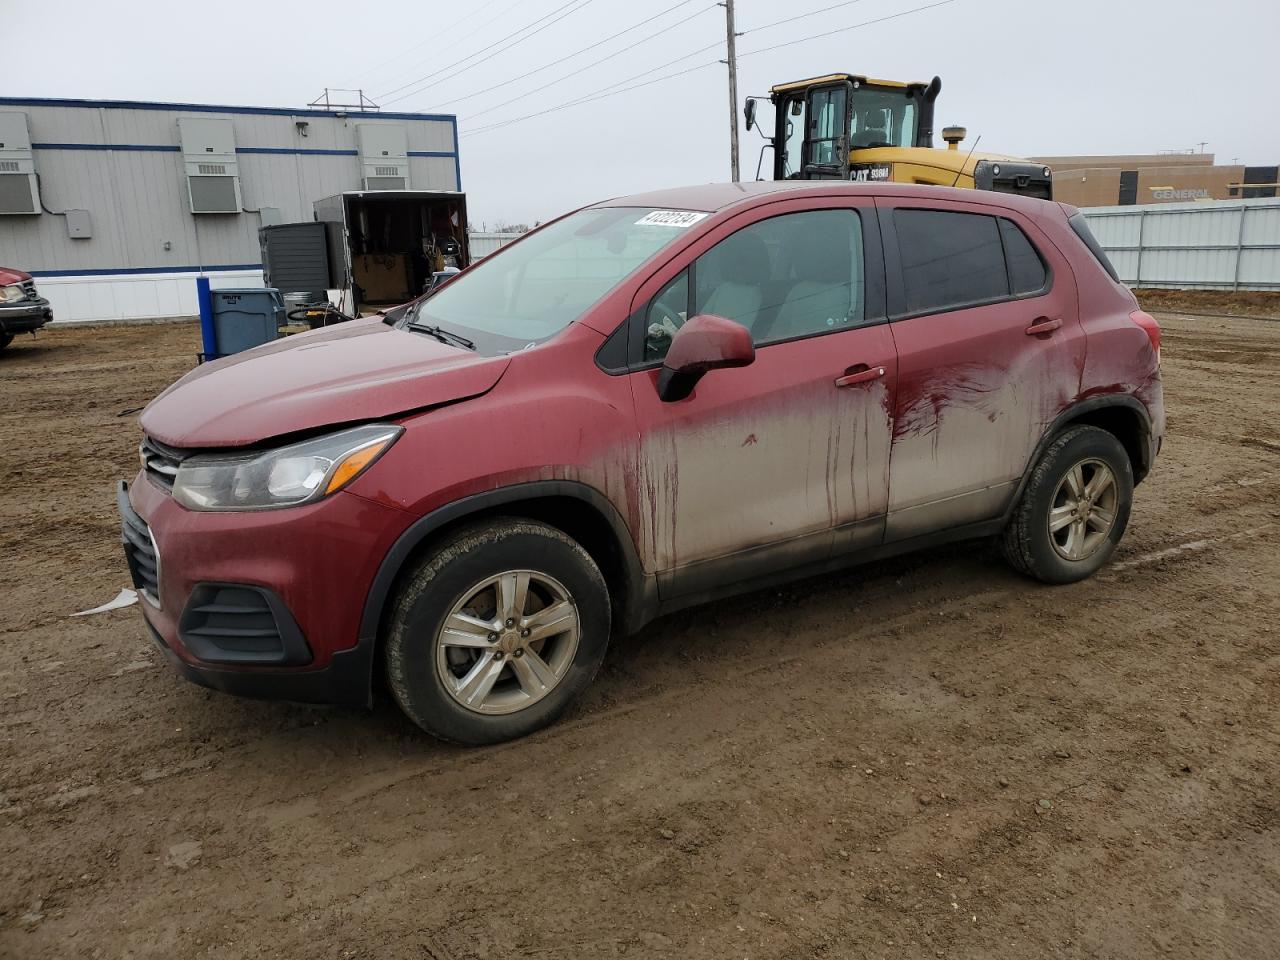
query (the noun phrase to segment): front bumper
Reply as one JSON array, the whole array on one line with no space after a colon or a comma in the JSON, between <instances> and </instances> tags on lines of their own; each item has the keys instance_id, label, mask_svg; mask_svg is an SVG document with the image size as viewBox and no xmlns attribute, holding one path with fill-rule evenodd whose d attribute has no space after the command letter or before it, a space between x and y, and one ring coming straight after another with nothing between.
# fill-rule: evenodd
<instances>
[{"instance_id":1,"label":"front bumper","mask_svg":"<svg viewBox=\"0 0 1280 960\"><path fill-rule=\"evenodd\" d=\"M334 654L327 668L303 671L228 669L186 660L174 651L144 613L145 626L150 637L176 671L190 682L225 693L248 698L367 707L371 706L371 684L374 652L374 642L360 643L354 648Z\"/></svg>"},{"instance_id":2,"label":"front bumper","mask_svg":"<svg viewBox=\"0 0 1280 960\"><path fill-rule=\"evenodd\" d=\"M206 513L186 510L142 472L131 487L121 482L117 493L125 550L149 634L180 673L195 683L232 694L259 698L368 706L376 637L360 635L360 619L373 577L387 551L412 519L409 515L343 491L313 504L283 510Z\"/></svg>"},{"instance_id":3,"label":"front bumper","mask_svg":"<svg viewBox=\"0 0 1280 960\"><path fill-rule=\"evenodd\" d=\"M53 313L47 300L28 300L0 305L0 334L11 334L31 332L37 330L53 319Z\"/></svg>"}]
</instances>

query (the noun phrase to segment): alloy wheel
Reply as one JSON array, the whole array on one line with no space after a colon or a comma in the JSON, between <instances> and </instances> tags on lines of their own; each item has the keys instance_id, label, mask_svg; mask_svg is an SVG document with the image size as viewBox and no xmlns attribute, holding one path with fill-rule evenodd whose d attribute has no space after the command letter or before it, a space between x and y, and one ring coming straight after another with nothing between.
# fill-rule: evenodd
<instances>
[{"instance_id":1,"label":"alloy wheel","mask_svg":"<svg viewBox=\"0 0 1280 960\"><path fill-rule=\"evenodd\" d=\"M1090 458L1078 462L1069 469L1060 481L1053 498L1047 521L1050 539L1057 553L1066 560L1077 561L1088 559L1106 543L1117 517L1119 494L1115 476L1111 468L1101 460Z\"/></svg>"},{"instance_id":2,"label":"alloy wheel","mask_svg":"<svg viewBox=\"0 0 1280 960\"><path fill-rule=\"evenodd\" d=\"M529 570L510 570L488 578L465 591L446 617L435 641L438 672L449 695L464 708L481 714L500 715L515 713L543 699L561 683L574 661L579 639L579 618L576 604L564 585L545 573Z\"/></svg>"}]
</instances>

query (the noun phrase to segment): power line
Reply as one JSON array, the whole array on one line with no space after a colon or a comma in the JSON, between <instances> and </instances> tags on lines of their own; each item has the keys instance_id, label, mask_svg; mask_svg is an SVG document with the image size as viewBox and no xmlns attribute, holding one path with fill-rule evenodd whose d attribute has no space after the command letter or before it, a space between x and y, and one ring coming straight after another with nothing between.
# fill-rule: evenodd
<instances>
[{"instance_id":1,"label":"power line","mask_svg":"<svg viewBox=\"0 0 1280 960\"><path fill-rule=\"evenodd\" d=\"M594 0L570 0L522 27L484 47L454 62L429 73L418 77L380 95L379 99L399 93L410 87L419 87L389 101L393 103L418 93L425 88L425 82L459 66L514 38L514 42L495 51L491 54L461 68L455 73L462 73L485 62L505 50L535 35L548 27L592 2ZM542 23L535 31L525 32Z\"/></svg>"},{"instance_id":2,"label":"power line","mask_svg":"<svg viewBox=\"0 0 1280 960\"><path fill-rule=\"evenodd\" d=\"M568 103L586 102L591 99L596 99L602 93L612 90L617 87L650 75L711 49L720 47L722 42L716 41L689 53L599 88L593 92L574 99ZM475 114L462 118L462 122L468 122L481 114ZM509 121L497 121L497 125L502 125Z\"/></svg>"},{"instance_id":3,"label":"power line","mask_svg":"<svg viewBox=\"0 0 1280 960\"><path fill-rule=\"evenodd\" d=\"M481 116L542 91L580 74L594 67L610 61L622 54L680 26L689 21L715 8L715 4L702 8L666 27L646 37L636 41L613 52L607 56L587 64L542 85L511 98L504 102L485 109L469 116L468 120ZM493 87L449 101L439 105L441 107L464 100L490 91L506 84L500 84ZM526 74L512 79L508 83L515 82L532 74L556 65L552 63ZM638 24L622 32L626 32L644 24ZM693 0L686 0L676 6L681 6ZM564 59L568 59L578 54L572 54ZM663 12L670 12L674 7ZM578 53L585 52L586 48ZM434 107L431 109L439 109L439 107ZM616 33L614 37L621 35Z\"/></svg>"},{"instance_id":4,"label":"power line","mask_svg":"<svg viewBox=\"0 0 1280 960\"><path fill-rule=\"evenodd\" d=\"M843 0L843 1L820 9L775 21L753 28L741 31L740 35L767 29L835 10L862 2L864 0Z\"/></svg>"},{"instance_id":5,"label":"power line","mask_svg":"<svg viewBox=\"0 0 1280 960\"><path fill-rule=\"evenodd\" d=\"M484 127L462 132L460 136L468 136L486 132L571 107L591 102L678 77L719 64L718 60L706 62L684 70L612 91L588 96L521 117L498 122Z\"/></svg>"},{"instance_id":6,"label":"power line","mask_svg":"<svg viewBox=\"0 0 1280 960\"><path fill-rule=\"evenodd\" d=\"M957 2L957 0L940 0L934 3L848 26L831 30L737 55L741 58L775 50L812 40L824 38L856 29L897 19L912 14L921 12Z\"/></svg>"},{"instance_id":7,"label":"power line","mask_svg":"<svg viewBox=\"0 0 1280 960\"><path fill-rule=\"evenodd\" d=\"M719 64L719 60L710 61L676 72L628 86L618 86L696 55L721 44L717 42L634 76L605 87L593 94L571 100L534 113L489 124L478 128L461 131L463 137L487 132L572 107L596 101L678 77ZM957 0L940 0L934 3L928 4L854 24L739 54L738 59L882 23L950 4ZM757 32L771 25L766 25L747 32Z\"/></svg>"},{"instance_id":8,"label":"power line","mask_svg":"<svg viewBox=\"0 0 1280 960\"><path fill-rule=\"evenodd\" d=\"M474 68L526 40L572 14L579 11L595 0L569 0L542 17L466 57L440 68L435 71L378 96L379 101L390 96L386 103L394 103L420 92L425 86L393 98L391 95L426 82L514 38L513 42L501 47L488 56L474 62L456 71L455 75ZM518 36L538 24L543 24L522 36Z\"/></svg>"},{"instance_id":9,"label":"power line","mask_svg":"<svg viewBox=\"0 0 1280 960\"><path fill-rule=\"evenodd\" d=\"M465 118L469 121L536 94L615 58L695 18L712 7L706 7L648 36L623 47L607 56L572 71L560 77ZM613 35L549 63L503 82L432 106L430 110L437 110L507 86L549 69L666 15L693 0L683 1ZM738 36L767 29L862 2L864 0L844 0L828 7L776 21L748 30L737 32ZM694 55L690 54L662 66L668 66ZM616 83L601 89L611 89Z\"/></svg>"},{"instance_id":10,"label":"power line","mask_svg":"<svg viewBox=\"0 0 1280 960\"><path fill-rule=\"evenodd\" d=\"M694 0L681 0L672 6L610 36L564 56L558 59L489 87L437 104L429 109L435 110L509 85L551 68L611 41L653 21L693 1ZM584 67L547 84L521 95L515 99L522 98L575 75L590 67L603 63L688 21L713 7L708 6L669 26Z\"/></svg>"},{"instance_id":11,"label":"power line","mask_svg":"<svg viewBox=\"0 0 1280 960\"><path fill-rule=\"evenodd\" d=\"M377 72L382 68L396 63L405 57L430 44L436 43L450 32L493 5L498 0L487 0L465 15L447 24L442 30L430 34L427 38L396 55L380 57L371 69L359 74L360 78L366 78ZM487 21L475 30L458 38L455 42L459 42L470 37L493 21L496 17ZM497 16L501 16L521 0L516 1Z\"/></svg>"}]
</instances>

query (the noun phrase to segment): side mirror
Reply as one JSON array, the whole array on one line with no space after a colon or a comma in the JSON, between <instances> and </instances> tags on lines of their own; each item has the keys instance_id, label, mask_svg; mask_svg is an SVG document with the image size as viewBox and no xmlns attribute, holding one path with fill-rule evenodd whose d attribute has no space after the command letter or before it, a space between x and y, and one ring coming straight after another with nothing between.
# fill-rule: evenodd
<instances>
[{"instance_id":1,"label":"side mirror","mask_svg":"<svg viewBox=\"0 0 1280 960\"><path fill-rule=\"evenodd\" d=\"M754 127L756 114L756 100L753 98L748 98L745 103L744 111L745 119L745 127L748 132Z\"/></svg>"},{"instance_id":2,"label":"side mirror","mask_svg":"<svg viewBox=\"0 0 1280 960\"><path fill-rule=\"evenodd\" d=\"M704 314L692 317L675 333L659 376L657 386L659 397L663 402L674 402L688 397L696 384L706 372L713 369L746 366L754 361L755 351L750 332L740 324L719 316Z\"/></svg>"}]
</instances>

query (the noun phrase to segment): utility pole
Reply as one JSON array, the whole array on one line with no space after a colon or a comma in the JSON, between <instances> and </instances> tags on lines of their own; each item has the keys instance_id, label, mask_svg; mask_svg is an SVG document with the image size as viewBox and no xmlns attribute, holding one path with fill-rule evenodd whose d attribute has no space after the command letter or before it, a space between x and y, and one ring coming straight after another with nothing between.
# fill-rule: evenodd
<instances>
[{"instance_id":1,"label":"utility pole","mask_svg":"<svg viewBox=\"0 0 1280 960\"><path fill-rule=\"evenodd\" d=\"M727 59L729 87L731 161L731 180L737 183L740 179L738 117L737 69L736 58L736 41L734 11L734 0L726 0L721 5L725 7L726 13Z\"/></svg>"}]
</instances>

